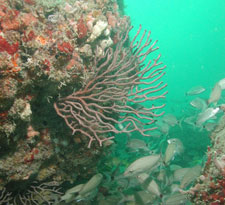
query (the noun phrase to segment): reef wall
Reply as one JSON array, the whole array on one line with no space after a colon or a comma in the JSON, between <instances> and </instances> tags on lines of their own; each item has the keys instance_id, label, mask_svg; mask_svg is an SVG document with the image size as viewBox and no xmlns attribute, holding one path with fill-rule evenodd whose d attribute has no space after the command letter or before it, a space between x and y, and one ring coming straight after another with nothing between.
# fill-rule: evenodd
<instances>
[{"instance_id":1,"label":"reef wall","mask_svg":"<svg viewBox=\"0 0 225 205\"><path fill-rule=\"evenodd\" d=\"M26 185L35 180L40 182L51 180L59 184L65 181L75 181L79 177L84 178L96 172L96 162L98 158L104 155L104 149L99 147L97 143L92 145L92 149L87 149L88 139L84 138L81 134L71 135L71 131L57 114L52 104L60 97L64 97L85 85L92 74L91 69L94 63L95 56L101 57L105 55L105 50L109 47L114 47L117 43L116 34L123 30L120 23L122 20L116 0L91 0L85 1L79 0L61 1L45 0L41 1L31 0L0 0L0 117L0 188L7 187L8 192L15 192L17 185L25 189ZM104 146L110 145L108 141Z\"/></svg>"}]
</instances>

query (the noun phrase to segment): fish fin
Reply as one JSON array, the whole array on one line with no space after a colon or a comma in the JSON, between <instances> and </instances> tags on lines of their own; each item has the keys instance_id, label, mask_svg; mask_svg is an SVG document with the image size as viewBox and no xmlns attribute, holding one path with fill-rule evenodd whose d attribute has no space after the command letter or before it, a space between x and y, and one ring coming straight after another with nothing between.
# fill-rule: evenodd
<instances>
[{"instance_id":1,"label":"fish fin","mask_svg":"<svg viewBox=\"0 0 225 205\"><path fill-rule=\"evenodd\" d=\"M181 118L178 122L178 125L182 131L183 129L182 124L185 118L185 116Z\"/></svg>"}]
</instances>

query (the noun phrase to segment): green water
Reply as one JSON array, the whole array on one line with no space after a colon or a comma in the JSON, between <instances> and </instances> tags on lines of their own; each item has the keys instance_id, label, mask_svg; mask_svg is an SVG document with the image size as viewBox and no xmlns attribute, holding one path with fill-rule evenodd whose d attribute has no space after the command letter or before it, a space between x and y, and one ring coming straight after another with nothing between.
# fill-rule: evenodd
<instances>
[{"instance_id":1,"label":"green water","mask_svg":"<svg viewBox=\"0 0 225 205\"><path fill-rule=\"evenodd\" d=\"M138 28L139 24L142 24L143 28L152 31L152 40L159 40L157 45L161 48L157 51L162 54L161 61L167 65L167 74L164 81L168 83L168 88L167 103L168 107L173 106L177 101L180 102L186 101L185 92L190 88L197 85L201 85L207 89L207 92L203 95L208 98L210 91L217 81L225 77L225 72L225 0L219 0L215 1L191 0L125 0L125 15L131 16L131 24L135 27L132 36Z\"/></svg>"},{"instance_id":2,"label":"green water","mask_svg":"<svg viewBox=\"0 0 225 205\"><path fill-rule=\"evenodd\" d=\"M33 81L37 81L38 86L34 82L34 90L28 92L21 96L26 96L30 98L32 111L32 120L25 122L29 125L33 123L41 133L39 133L43 146L43 150L49 143L42 135L48 137L52 133L51 140L56 149L52 149L58 160L56 164L65 176L68 172L68 182L62 185L65 191L74 186L86 183L96 174L102 176L102 180L91 190L87 191L88 195L83 196L82 200L76 197L83 189L74 193L74 203L61 202L58 204L83 204L87 205L91 204L106 205L105 200L108 205L117 204L131 204L128 202L120 202L124 199L122 195L133 196L133 201L136 205L149 204L160 204L175 191L172 191L172 181L170 182L172 176L175 168L189 168L199 165L204 169L204 165L207 160L207 147L211 145L210 137L211 131L206 131L204 123L200 126L195 126L199 115L204 109L196 109L190 105L191 100L197 96L187 96L186 93L189 89L195 86L202 86L207 90L199 95L206 102L209 98L211 90L218 81L225 78L225 0L219 0L214 1L193 0L124 0L125 9L124 14L130 17L131 23L134 27L129 34L132 39L135 35L141 23L142 31L138 38L140 37L145 29L151 32L151 37L153 41L158 40L157 46L160 48L149 55L145 63L161 54L160 61L168 67L165 69L166 74L161 80L168 85L163 91L152 92L155 97L168 90L165 100L147 101L141 103L127 104L137 111L141 111L143 106L150 108L154 105L166 104L165 108L156 110L156 115L158 111L164 111L166 115L171 114L178 120L173 127L168 124L168 131L164 131L157 123L161 121L162 124L167 125L163 116L157 118L151 115L154 122L151 126L158 127L159 136L148 137L142 136L140 132L135 131L131 133L122 131L126 131L125 127L120 128L118 123L113 124L120 134L108 133L104 137L115 135L114 143L109 147L104 148L94 147L89 148L82 147L82 139L80 134L75 133L78 140L73 147L69 145L75 142L69 139L72 138L71 130L68 131L63 129L64 124L60 124L60 120L53 107L59 100L61 95L58 90L67 96L61 89L65 85L58 82L58 74L51 83L48 71L38 66L40 73L34 73L35 77ZM122 103L106 102L101 103L102 96L98 96L99 90L109 88L103 84L95 89L93 95L97 95L96 99L100 106L92 109L88 105L93 104L91 99L84 103L87 107L82 110L82 106L77 106L80 100L68 102L73 105L70 109L72 116L79 115L75 119L75 127L80 126L82 131L88 133L94 129L98 130L101 125L100 133L104 131L101 121L108 120L109 116L114 115L111 119L116 119L122 116L127 116L130 110L126 108L120 113L120 108L115 114L114 108L112 115L108 108L104 114L104 109L96 109L101 106L105 107L113 105L120 107ZM145 167L146 163L136 170L129 171L132 177L130 178L124 175L128 167L137 160L143 157L153 155L159 155L159 161L156 167ZM160 188L161 194L155 196L155 200L151 199L151 203L139 203L140 200L139 191L146 191L151 179L155 179ZM85 88L85 84L91 79L83 73L90 71L83 71L82 75L87 78L87 82L81 81L82 86L78 86L78 82L72 81L75 85L68 84L69 89L65 88L67 94L71 94L72 90L76 94L79 90ZM102 36L94 42L87 42L88 36L82 40L75 37L79 45L75 45L74 39L68 38L68 42L72 43L80 49L83 48L83 43L87 43L93 46L103 37ZM52 66L56 62L61 66L61 62L58 61L59 56L67 56L68 53L59 49L63 44L57 44L58 53L50 54L53 55ZM79 10L84 13L84 17L77 19L72 16L72 12L66 15L64 20L65 26L69 21L72 25L74 19L78 22L83 22L82 18L87 18L88 12ZM166 163L167 152L171 139L175 139L179 142L173 150L170 159ZM59 5L62 0L40 0L40 4L47 6L49 4ZM142 123L135 124L141 131L148 127L144 118L140 118ZM147 178L144 183L138 182L136 177L143 173L147 174ZM30 140L26 142L30 149L29 156L38 142L39 141L35 139L30 146ZM52 45L56 51L55 44L49 44L47 50L43 45L38 48L50 51ZM217 125L220 117L222 116L222 112L217 115L217 119L209 120ZM33 57L35 61L34 65L38 65L39 59L31 54L25 52L28 56ZM225 92L224 90L218 104L225 103ZM36 29L42 31L43 23L41 20ZM88 121L93 122L94 126L88 131ZM67 65L66 58L62 58L63 69ZM86 160L90 155L93 159L89 166ZM161 175L161 171L165 171L163 179L159 180L157 176ZM192 180L184 189L187 190L194 184ZM130 112L130 116L138 118L137 112ZM194 118L190 124L184 120L193 116ZM72 0L78 4L86 3L92 1L81 1ZM34 157L31 157L29 162L25 156L22 161L31 163ZM122 65L118 65L113 72L117 73ZM205 107L214 108L218 108L213 103ZM88 119L93 119L93 115L98 115L96 122ZM32 58L20 58L27 63ZM20 31L17 34L22 37L27 36ZM23 43L25 48L30 46L25 40ZM4 191L0 190L0 204ZM180 185L182 182L174 180L175 185ZM46 81L46 84L39 86L39 82ZM49 8L53 15L58 13L58 9L54 12ZM46 74L44 80L40 78L41 74ZM24 122L24 130L22 136L27 132ZM48 14L46 14L46 22L50 19ZM55 127L48 134L49 127ZM124 47L124 52L118 55L122 57L126 50ZM64 112L68 115L68 111L64 109L60 109ZM55 35L59 31L52 29ZM97 3L104 1L92 0ZM107 82L105 77L101 82ZM86 108L91 114L86 114ZM87 59L93 57L86 55ZM132 176L133 171L138 172ZM60 41L57 37L55 42ZM144 83L140 86L147 86ZM66 35L63 30L62 35ZM30 41L35 41L36 37ZM53 73L58 73L56 69ZM133 71L128 76L133 75ZM100 84L100 79L96 84ZM79 97L85 99L86 96ZM45 102L47 106L42 106ZM56 157L51 157L54 161ZM83 172L88 173L83 176ZM98 72L98 75L104 73ZM83 119L84 123L80 123ZM37 137L35 133L33 137ZM21 48L21 53L24 52ZM46 61L45 56L42 56ZM133 51L135 54L135 47ZM79 150L73 150L79 148Z\"/></svg>"},{"instance_id":3,"label":"green water","mask_svg":"<svg viewBox=\"0 0 225 205\"><path fill-rule=\"evenodd\" d=\"M165 113L172 113L180 121L188 116L197 116L200 112L190 106L190 101L197 96L187 96L186 93L190 88L200 85L207 90L198 96L205 100L209 99L210 93L212 89L217 82L225 77L225 1L221 0L215 2L199 0L200 1L188 0L183 1L177 0L142 0L138 1L134 0L124 0L125 9L125 15L129 16L134 29L130 33L130 37L133 38L141 23L142 29L150 30L153 42L158 39L157 45L159 48L153 56L162 55L160 59L167 67L166 74L163 78L163 81L168 84L167 88L168 92L165 102L166 104ZM198 164L203 165L206 159L207 146L210 146L210 133L203 129L192 126L182 122L180 126L170 127L167 137L164 136L165 139L176 138L180 139L184 146L184 154L173 162L185 167L190 167ZM158 150L165 151L164 143L150 140L151 144L155 144ZM223 91L219 103L224 103L225 92ZM142 137L132 133L132 138L140 138ZM116 139L122 143L125 139L119 137ZM149 140L144 138L147 143ZM120 157L122 156L120 151Z\"/></svg>"}]
</instances>

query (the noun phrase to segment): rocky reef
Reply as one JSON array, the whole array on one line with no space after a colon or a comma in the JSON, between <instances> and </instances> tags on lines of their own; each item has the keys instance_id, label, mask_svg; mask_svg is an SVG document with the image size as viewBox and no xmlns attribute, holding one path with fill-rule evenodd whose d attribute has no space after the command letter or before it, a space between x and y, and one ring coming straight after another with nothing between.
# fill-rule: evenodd
<instances>
[{"instance_id":1,"label":"rocky reef","mask_svg":"<svg viewBox=\"0 0 225 205\"><path fill-rule=\"evenodd\" d=\"M190 188L189 193L195 205L196 204L202 205L205 204L219 205L225 203L225 116L223 115L220 120L218 125L214 131L211 134L210 138L213 145L208 147L207 156L207 160L204 167L202 174L197 180L194 186Z\"/></svg>"},{"instance_id":2,"label":"rocky reef","mask_svg":"<svg viewBox=\"0 0 225 205\"><path fill-rule=\"evenodd\" d=\"M44 181L53 181L58 185L66 181L72 183L79 178L87 178L96 172L96 161L105 154L104 148L99 148L98 143L93 143L92 149L87 149L88 140L79 133L71 137L71 131L57 114L52 104L60 97L64 97L85 85L93 74L90 70L94 63L95 56L104 57L106 49L110 47L114 48L117 43L116 34L123 31L121 12L116 0L81 0L57 1L49 0L45 1L27 0L0 0L0 129L0 182L2 201L6 202L17 196L15 203L21 204L21 195L15 187L23 187L23 190L33 186L32 182L36 181L36 186L41 187ZM3 193L11 193L9 197ZM109 142L102 147L109 146Z\"/></svg>"}]
</instances>

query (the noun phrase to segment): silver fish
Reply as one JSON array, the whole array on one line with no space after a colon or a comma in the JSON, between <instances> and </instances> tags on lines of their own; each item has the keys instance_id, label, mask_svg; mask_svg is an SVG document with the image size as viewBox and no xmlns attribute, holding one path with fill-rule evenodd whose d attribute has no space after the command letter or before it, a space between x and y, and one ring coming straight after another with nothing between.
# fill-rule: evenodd
<instances>
[{"instance_id":1,"label":"silver fish","mask_svg":"<svg viewBox=\"0 0 225 205\"><path fill-rule=\"evenodd\" d=\"M184 119L183 121L188 124L194 126L195 126L196 117L194 116L190 116L185 118Z\"/></svg>"},{"instance_id":2,"label":"silver fish","mask_svg":"<svg viewBox=\"0 0 225 205\"><path fill-rule=\"evenodd\" d=\"M193 87L185 93L187 94L185 95L196 95L201 93L205 91L205 88L202 86L197 86Z\"/></svg>"},{"instance_id":3,"label":"silver fish","mask_svg":"<svg viewBox=\"0 0 225 205\"><path fill-rule=\"evenodd\" d=\"M188 198L187 194L182 194L179 192L174 192L173 194L165 196L164 198L163 196L163 203L164 201L163 205L182 205L186 204L187 200L188 202Z\"/></svg>"},{"instance_id":4,"label":"silver fish","mask_svg":"<svg viewBox=\"0 0 225 205\"><path fill-rule=\"evenodd\" d=\"M186 172L186 173L181 181L180 186L181 190L182 189L186 187L195 180L196 180L197 177L200 176L201 170L202 169L201 166L197 165L197 166L190 168L188 172Z\"/></svg>"},{"instance_id":5,"label":"silver fish","mask_svg":"<svg viewBox=\"0 0 225 205\"><path fill-rule=\"evenodd\" d=\"M213 103L217 103L221 96L221 91L222 91L221 87L217 82L213 89L208 100L208 104Z\"/></svg>"},{"instance_id":6,"label":"silver fish","mask_svg":"<svg viewBox=\"0 0 225 205\"><path fill-rule=\"evenodd\" d=\"M65 193L61 198L62 202L63 200L67 203L68 203L74 200L75 198L75 194L79 192L82 188L84 185L85 184L80 184L78 185L77 185L74 187L66 191Z\"/></svg>"},{"instance_id":7,"label":"silver fish","mask_svg":"<svg viewBox=\"0 0 225 205\"><path fill-rule=\"evenodd\" d=\"M152 180L147 187L147 190L151 193L159 197L160 197L161 193L159 186L155 181L156 180Z\"/></svg>"},{"instance_id":8,"label":"silver fish","mask_svg":"<svg viewBox=\"0 0 225 205\"><path fill-rule=\"evenodd\" d=\"M206 101L198 97L194 99L190 102L191 105L196 108L201 110L205 110L207 108L207 104Z\"/></svg>"},{"instance_id":9,"label":"silver fish","mask_svg":"<svg viewBox=\"0 0 225 205\"><path fill-rule=\"evenodd\" d=\"M173 174L174 178L174 181L179 182L183 179L184 175L192 168L181 168L176 170L175 170Z\"/></svg>"},{"instance_id":10,"label":"silver fish","mask_svg":"<svg viewBox=\"0 0 225 205\"><path fill-rule=\"evenodd\" d=\"M138 159L131 163L125 171L123 175L126 177L129 177L134 176L141 173L151 169L152 168L156 165L160 158L160 155L149 155L151 156L146 156Z\"/></svg>"},{"instance_id":11,"label":"silver fish","mask_svg":"<svg viewBox=\"0 0 225 205\"><path fill-rule=\"evenodd\" d=\"M173 127L174 126L177 124L178 124L178 120L177 119L174 115L170 114L167 114L163 116L162 120L169 125Z\"/></svg>"},{"instance_id":12,"label":"silver fish","mask_svg":"<svg viewBox=\"0 0 225 205\"><path fill-rule=\"evenodd\" d=\"M218 82L218 83L222 90L224 90L225 88L225 78L224 78L222 79Z\"/></svg>"},{"instance_id":13,"label":"silver fish","mask_svg":"<svg viewBox=\"0 0 225 205\"><path fill-rule=\"evenodd\" d=\"M135 151L141 150L148 151L149 151L149 150L145 141L137 139L132 139L127 143L127 147L132 150Z\"/></svg>"},{"instance_id":14,"label":"silver fish","mask_svg":"<svg viewBox=\"0 0 225 205\"><path fill-rule=\"evenodd\" d=\"M142 200L140 201L144 202L144 205L149 204L153 204L154 200L155 200L155 196L152 194L150 194L144 190L138 192L137 193L140 197ZM137 199L137 196L135 199L136 203L135 204L141 205Z\"/></svg>"},{"instance_id":15,"label":"silver fish","mask_svg":"<svg viewBox=\"0 0 225 205\"><path fill-rule=\"evenodd\" d=\"M214 130L217 125L217 123L213 122L207 122L204 126L205 129L210 132L210 131Z\"/></svg>"},{"instance_id":16,"label":"silver fish","mask_svg":"<svg viewBox=\"0 0 225 205\"><path fill-rule=\"evenodd\" d=\"M198 114L197 120L196 122L197 126L199 126L203 124L203 123L216 115L219 110L218 106L217 108L208 108L204 111Z\"/></svg>"},{"instance_id":17,"label":"silver fish","mask_svg":"<svg viewBox=\"0 0 225 205\"><path fill-rule=\"evenodd\" d=\"M152 176L148 177L150 176L146 173L142 173L138 175L137 178L139 182L140 183L144 186L144 190L148 191L148 192L152 193L157 196L160 196L161 194L160 189L158 185L155 181L155 180L150 177Z\"/></svg>"},{"instance_id":18,"label":"silver fish","mask_svg":"<svg viewBox=\"0 0 225 205\"><path fill-rule=\"evenodd\" d=\"M161 121L157 121L156 124L159 128L159 129L163 134L167 135L169 131L169 125L168 124Z\"/></svg>"},{"instance_id":19,"label":"silver fish","mask_svg":"<svg viewBox=\"0 0 225 205\"><path fill-rule=\"evenodd\" d=\"M80 191L79 190L79 195L83 195L86 194L86 193L91 191L97 187L101 182L103 178L103 175L99 173L99 174L94 175L89 181L85 184L84 185Z\"/></svg>"},{"instance_id":20,"label":"silver fish","mask_svg":"<svg viewBox=\"0 0 225 205\"><path fill-rule=\"evenodd\" d=\"M88 192L83 195L78 195L75 199L76 202L84 201L88 201L89 199L89 201L95 197L97 195L98 191L97 186L96 188Z\"/></svg>"},{"instance_id":21,"label":"silver fish","mask_svg":"<svg viewBox=\"0 0 225 205\"><path fill-rule=\"evenodd\" d=\"M160 138L162 134L161 133L159 130L154 130L152 131L151 131L150 135L152 136L150 137L156 138Z\"/></svg>"},{"instance_id":22,"label":"silver fish","mask_svg":"<svg viewBox=\"0 0 225 205\"><path fill-rule=\"evenodd\" d=\"M176 154L181 154L184 150L183 144L179 139L175 138L171 139L170 139L166 142L168 142L168 146L167 146L164 159L164 162L167 166L169 161L170 162L174 158Z\"/></svg>"}]
</instances>

